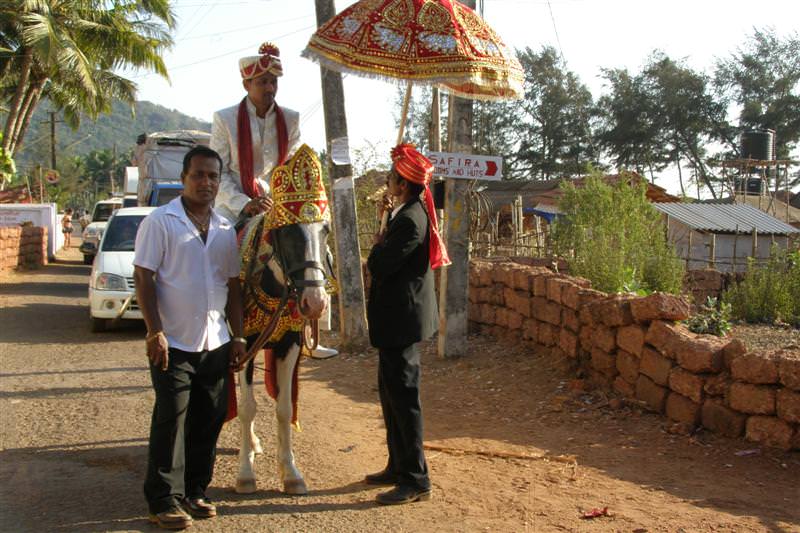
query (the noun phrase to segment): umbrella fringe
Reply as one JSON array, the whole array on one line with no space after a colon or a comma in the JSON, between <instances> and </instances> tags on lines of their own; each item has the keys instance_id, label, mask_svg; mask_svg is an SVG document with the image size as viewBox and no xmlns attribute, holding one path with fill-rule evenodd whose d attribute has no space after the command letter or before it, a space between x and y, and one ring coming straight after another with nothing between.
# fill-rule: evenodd
<instances>
[{"instance_id":1,"label":"umbrella fringe","mask_svg":"<svg viewBox=\"0 0 800 533\"><path fill-rule=\"evenodd\" d=\"M405 88L409 80L376 73L344 65L323 55L316 51L307 48L302 51L301 56L318 64L326 69L346 74L351 74L363 78L379 80ZM511 99L506 96L476 94L459 91L446 84L454 81L453 76L443 76L439 78L411 78L412 85L437 87L444 92L466 99L493 102L507 102ZM477 76L465 76L458 81L471 82L477 82L481 78ZM519 98L514 99L523 99L522 93Z\"/></svg>"}]
</instances>

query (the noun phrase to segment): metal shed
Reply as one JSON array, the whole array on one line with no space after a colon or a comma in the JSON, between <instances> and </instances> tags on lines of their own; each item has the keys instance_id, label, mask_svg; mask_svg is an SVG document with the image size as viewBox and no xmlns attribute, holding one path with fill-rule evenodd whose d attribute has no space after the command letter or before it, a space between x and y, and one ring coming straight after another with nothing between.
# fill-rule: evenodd
<instances>
[{"instance_id":1,"label":"metal shed","mask_svg":"<svg viewBox=\"0 0 800 533\"><path fill-rule=\"evenodd\" d=\"M745 204L723 205L712 204L654 203L654 207L665 215L669 240L674 243L679 256L686 260L688 269L713 268L722 271L745 271L749 256L761 261L768 259L773 243L785 249L800 235L799 230L756 208Z\"/></svg>"}]
</instances>

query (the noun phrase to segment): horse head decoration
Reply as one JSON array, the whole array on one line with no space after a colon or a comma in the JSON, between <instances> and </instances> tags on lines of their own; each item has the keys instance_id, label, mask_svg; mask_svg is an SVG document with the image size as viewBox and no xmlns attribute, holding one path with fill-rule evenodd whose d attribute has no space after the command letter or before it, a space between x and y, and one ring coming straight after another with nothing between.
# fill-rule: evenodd
<instances>
[{"instance_id":1,"label":"horse head decoration","mask_svg":"<svg viewBox=\"0 0 800 533\"><path fill-rule=\"evenodd\" d=\"M244 332L248 342L248 362L240 377L240 403L238 414L242 429L242 442L239 453L239 471L235 490L240 493L250 493L256 490L254 464L255 454L263 452L253 428L256 408L253 390L254 357L261 348L265 348L267 390L276 401L278 443L277 460L284 492L291 494L305 494L307 490L302 476L295 464L292 448L292 425L297 426L297 369L301 351L309 355L316 343L316 321L329 303L328 291L333 287L331 265L326 243L329 230L328 200L324 189L320 162L312 149L304 144L286 164L275 169L271 177L273 208L271 212L253 218L243 230L240 248L242 267L240 278L242 283L245 314Z\"/></svg>"}]
</instances>

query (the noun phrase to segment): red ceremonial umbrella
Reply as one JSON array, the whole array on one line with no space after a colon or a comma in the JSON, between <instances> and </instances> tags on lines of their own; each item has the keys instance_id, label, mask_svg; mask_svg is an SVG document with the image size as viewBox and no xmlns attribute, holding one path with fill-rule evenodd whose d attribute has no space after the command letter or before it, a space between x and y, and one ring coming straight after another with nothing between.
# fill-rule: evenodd
<instances>
[{"instance_id":1,"label":"red ceremonial umbrella","mask_svg":"<svg viewBox=\"0 0 800 533\"><path fill-rule=\"evenodd\" d=\"M524 74L520 64L502 40L474 11L455 0L360 0L329 20L313 34L302 55L329 69L368 77L408 81L398 138L399 144L403 132L412 83L433 85L461 97L486 100L509 100L522 98Z\"/></svg>"}]
</instances>

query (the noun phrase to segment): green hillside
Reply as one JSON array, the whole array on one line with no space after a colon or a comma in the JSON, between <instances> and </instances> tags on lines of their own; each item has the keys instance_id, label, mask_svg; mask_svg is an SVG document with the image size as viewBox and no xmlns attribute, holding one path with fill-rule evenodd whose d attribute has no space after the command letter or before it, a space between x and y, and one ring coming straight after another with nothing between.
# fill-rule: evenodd
<instances>
[{"instance_id":1,"label":"green hillside","mask_svg":"<svg viewBox=\"0 0 800 533\"><path fill-rule=\"evenodd\" d=\"M73 130L64 123L57 123L56 130L57 162L67 157L86 154L95 150L112 149L116 143L118 156L123 157L132 150L137 136L142 133L178 129L191 129L210 131L210 123L146 101L140 101L135 104L135 115L131 113L130 107L119 102L115 103L111 114L100 116L96 121L84 118L78 130ZM48 102L42 102L37 108L21 149L15 157L19 171L24 172L32 165L39 164L50 167L50 135L49 112L51 108Z\"/></svg>"}]
</instances>

